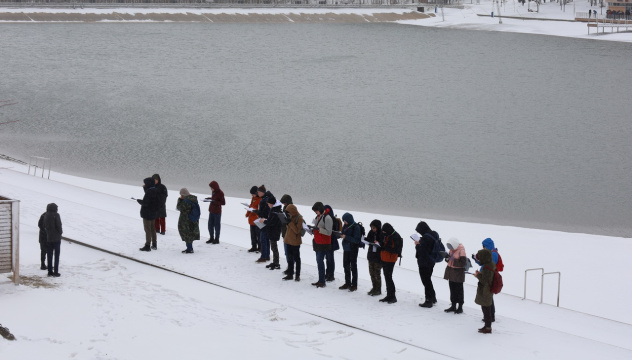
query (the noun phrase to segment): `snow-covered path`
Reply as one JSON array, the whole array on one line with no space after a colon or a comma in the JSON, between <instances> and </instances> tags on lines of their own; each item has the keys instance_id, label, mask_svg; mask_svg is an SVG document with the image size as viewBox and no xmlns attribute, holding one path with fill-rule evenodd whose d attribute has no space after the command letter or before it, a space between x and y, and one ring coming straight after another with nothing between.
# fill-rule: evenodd
<instances>
[{"instance_id":1,"label":"snow-covered path","mask_svg":"<svg viewBox=\"0 0 632 360\"><path fill-rule=\"evenodd\" d=\"M140 196L140 187L112 184L54 174L52 181L25 175L19 165L2 161L0 166L14 169L0 171L0 194L21 200L21 273L30 281L57 285L52 288L21 286L0 283L1 322L15 333L19 341L0 347L0 354L15 358L41 353L42 346L68 358L74 350L79 358L137 358L139 354L165 358L185 354L185 358L199 358L211 351L215 354L240 358L263 353L265 358L294 358L305 354L344 358L368 357L373 358L486 358L489 346L496 347L498 354L523 359L570 357L589 359L600 357L629 358L632 353L628 340L632 334L631 325L520 299L510 293L521 293L522 283L511 285L524 269L504 274L507 292L496 297L498 312L493 337L476 334L482 313L474 303L474 279L467 280L465 314L458 316L443 313L448 296L447 283L441 279L443 265L436 268L434 281L440 302L437 307L428 310L417 307L422 291L411 248L405 248L403 266L396 268L394 276L399 303L388 306L365 294L370 288L365 260L359 259L360 280L358 293L337 290L343 276L338 264L337 281L321 290L308 285L316 279L314 255L309 245L302 245L303 270L301 283L281 281L281 272L268 270L254 263L256 255L247 253L249 238L239 199L229 198L223 217L221 245L194 244L196 254L181 255L183 247L176 230L177 212L169 211L167 236L159 236L159 250L148 253L139 252L144 236L136 202L129 200L129 196ZM64 226L65 236L197 277L239 291L234 292L63 242L60 279L38 278L46 273L39 270L36 222L49 202L58 203ZM540 231L472 224L443 224L433 220L441 234L465 232L500 230L526 232L526 238ZM580 295L584 303L592 304L603 301L619 310L625 308L626 289L615 289L616 296L601 296L587 289ZM375 217L390 221L405 237L413 219L380 215L353 213L366 224ZM535 251L517 240L502 247L505 263L517 264L520 256L510 255L514 250ZM630 245L627 239L571 234L589 243L602 240L620 243L626 253ZM565 254L570 258L590 258L592 250L572 246ZM563 235L551 241L551 232L541 232L551 244L549 248L566 248ZM592 269L593 278L605 280L612 268ZM477 241L464 241L469 253L477 249ZM171 192L167 208L174 208L176 193ZM362 331L324 320L332 319L367 331ZM630 279L630 271L622 268L623 284ZM573 286L562 290L567 297L573 296ZM309 207L299 206L299 211L310 217ZM622 281L613 280L605 284L614 287ZM397 341L377 337L371 333L382 334ZM40 306L43 300L51 306Z\"/></svg>"}]
</instances>

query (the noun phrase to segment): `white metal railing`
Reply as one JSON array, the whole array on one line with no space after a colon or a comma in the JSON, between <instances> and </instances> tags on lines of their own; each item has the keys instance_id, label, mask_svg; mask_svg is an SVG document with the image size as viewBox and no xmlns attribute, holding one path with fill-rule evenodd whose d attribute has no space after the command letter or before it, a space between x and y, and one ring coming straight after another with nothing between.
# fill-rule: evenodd
<instances>
[{"instance_id":1,"label":"white metal railing","mask_svg":"<svg viewBox=\"0 0 632 360\"><path fill-rule=\"evenodd\" d=\"M33 168L33 175L36 176L37 170L38 168L41 169L41 177L44 178L44 173L46 169L46 165L48 165L48 174L47 178L50 179L51 164L51 160L52 159L43 157L35 156L30 156L29 163L28 172L26 172L30 175L31 168Z\"/></svg>"},{"instance_id":2,"label":"white metal railing","mask_svg":"<svg viewBox=\"0 0 632 360\"><path fill-rule=\"evenodd\" d=\"M524 292L522 300L526 300L527 290L527 275L529 271L535 271L540 270L541 272L540 281L541 279L541 285L540 304L544 303L543 302L544 286L544 276L552 274L558 274L558 282L557 301L556 306L559 307L560 292L561 278L561 272L544 272L544 268L534 268L525 270L524 287Z\"/></svg>"}]
</instances>

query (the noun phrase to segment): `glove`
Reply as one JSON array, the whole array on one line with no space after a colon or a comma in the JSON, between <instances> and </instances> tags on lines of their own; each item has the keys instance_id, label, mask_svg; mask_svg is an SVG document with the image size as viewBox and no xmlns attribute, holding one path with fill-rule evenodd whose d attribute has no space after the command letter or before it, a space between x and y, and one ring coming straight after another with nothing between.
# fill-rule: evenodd
<instances>
[{"instance_id":1,"label":"glove","mask_svg":"<svg viewBox=\"0 0 632 360\"><path fill-rule=\"evenodd\" d=\"M446 258L444 259L446 263L449 262L449 258Z\"/></svg>"},{"instance_id":2,"label":"glove","mask_svg":"<svg viewBox=\"0 0 632 360\"><path fill-rule=\"evenodd\" d=\"M472 259L477 260L476 255L474 254L472 254Z\"/></svg>"}]
</instances>

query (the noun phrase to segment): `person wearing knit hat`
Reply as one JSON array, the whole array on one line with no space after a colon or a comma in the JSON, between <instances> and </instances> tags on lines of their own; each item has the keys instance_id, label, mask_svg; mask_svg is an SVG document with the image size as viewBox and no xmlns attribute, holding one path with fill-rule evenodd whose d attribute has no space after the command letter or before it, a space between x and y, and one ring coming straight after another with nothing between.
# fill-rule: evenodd
<instances>
[{"instance_id":1,"label":"person wearing knit hat","mask_svg":"<svg viewBox=\"0 0 632 360\"><path fill-rule=\"evenodd\" d=\"M382 232L382 224L380 220L375 219L370 224L370 231L368 232L366 241L375 245L368 246L367 255L367 259L369 267L369 272L372 283L372 288L368 293L368 295L373 296L381 295L381 278L382 264L380 254L381 248L383 245L384 234Z\"/></svg>"},{"instance_id":2,"label":"person wearing knit hat","mask_svg":"<svg viewBox=\"0 0 632 360\"><path fill-rule=\"evenodd\" d=\"M325 260L326 254L331 248L331 237L333 226L333 221L327 209L326 211L323 202L316 202L311 209L316 213L316 217L313 222L312 232L314 236L313 245L313 250L315 251L319 278L318 281L311 284L319 288L326 286L326 277Z\"/></svg>"},{"instance_id":3,"label":"person wearing knit hat","mask_svg":"<svg viewBox=\"0 0 632 360\"><path fill-rule=\"evenodd\" d=\"M247 219L249 224L250 230L251 248L247 251L253 253L259 253L259 237L260 229L255 225L255 221L259 218L258 217L255 211L258 209L261 198L257 195L258 190L257 186L252 186L250 190L251 198L250 204L245 216Z\"/></svg>"},{"instance_id":4,"label":"person wearing knit hat","mask_svg":"<svg viewBox=\"0 0 632 360\"><path fill-rule=\"evenodd\" d=\"M199 218L194 222L191 214L196 214L199 216L200 210L199 204L196 196L190 194L190 193L185 187L180 190L180 196L177 200L176 209L181 212L178 221L178 231L181 238L186 244L186 249L182 251L182 253L189 254L194 253L192 243L196 240L200 240Z\"/></svg>"},{"instance_id":5,"label":"person wearing knit hat","mask_svg":"<svg viewBox=\"0 0 632 360\"><path fill-rule=\"evenodd\" d=\"M161 200L160 205L158 212L158 218L155 219L154 224L157 233L159 233L164 236L166 232L166 219L167 214L166 209L166 202L168 195L168 191L165 185L161 181L159 174L155 174L151 177L154 179L156 191L159 195Z\"/></svg>"}]
</instances>

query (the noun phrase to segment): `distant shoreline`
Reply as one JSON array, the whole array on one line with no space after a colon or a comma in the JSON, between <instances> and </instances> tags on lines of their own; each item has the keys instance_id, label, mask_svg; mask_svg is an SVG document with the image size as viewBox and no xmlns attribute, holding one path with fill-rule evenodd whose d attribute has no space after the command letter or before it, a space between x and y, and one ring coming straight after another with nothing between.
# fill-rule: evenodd
<instances>
[{"instance_id":1,"label":"distant shoreline","mask_svg":"<svg viewBox=\"0 0 632 360\"><path fill-rule=\"evenodd\" d=\"M0 9L0 23L31 23L54 22L195 22L222 23L368 23L393 22L405 20L416 20L434 17L434 14L427 14L407 9L358 9L354 8L336 9L274 8L237 8L214 9L184 8L111 8L107 9L99 8L71 9L13 8Z\"/></svg>"}]
</instances>

